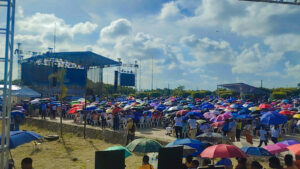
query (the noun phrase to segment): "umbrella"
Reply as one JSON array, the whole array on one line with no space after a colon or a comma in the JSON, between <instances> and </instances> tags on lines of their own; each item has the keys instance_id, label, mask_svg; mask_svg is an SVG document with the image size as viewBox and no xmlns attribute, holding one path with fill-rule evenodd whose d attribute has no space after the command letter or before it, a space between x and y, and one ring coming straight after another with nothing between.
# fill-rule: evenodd
<instances>
[{"instance_id":1,"label":"umbrella","mask_svg":"<svg viewBox=\"0 0 300 169\"><path fill-rule=\"evenodd\" d=\"M73 114L77 112L78 110L82 110L82 107L74 107L70 109L69 108L68 114Z\"/></svg>"},{"instance_id":2,"label":"umbrella","mask_svg":"<svg viewBox=\"0 0 300 169\"><path fill-rule=\"evenodd\" d=\"M179 110L181 111L177 111L176 114L179 114L183 116L189 112L188 110Z\"/></svg>"},{"instance_id":3,"label":"umbrella","mask_svg":"<svg viewBox=\"0 0 300 169\"><path fill-rule=\"evenodd\" d=\"M292 117L295 118L300 119L300 114L296 114Z\"/></svg>"},{"instance_id":4,"label":"umbrella","mask_svg":"<svg viewBox=\"0 0 300 169\"><path fill-rule=\"evenodd\" d=\"M180 109L176 106L172 107L171 107L167 110L170 111L178 111Z\"/></svg>"},{"instance_id":5,"label":"umbrella","mask_svg":"<svg viewBox=\"0 0 300 169\"><path fill-rule=\"evenodd\" d=\"M281 103L289 103L289 100L285 99L281 101L283 102Z\"/></svg>"},{"instance_id":6,"label":"umbrella","mask_svg":"<svg viewBox=\"0 0 300 169\"><path fill-rule=\"evenodd\" d=\"M125 150L125 158L126 158L132 155L130 151L125 147L121 146L113 146L108 148L107 148L103 151L117 150Z\"/></svg>"},{"instance_id":7,"label":"umbrella","mask_svg":"<svg viewBox=\"0 0 300 169\"><path fill-rule=\"evenodd\" d=\"M187 117L192 115L196 117L201 118L203 117L202 113L197 111L192 111L188 113L185 115Z\"/></svg>"},{"instance_id":8,"label":"umbrella","mask_svg":"<svg viewBox=\"0 0 300 169\"><path fill-rule=\"evenodd\" d=\"M206 132L208 133L204 133L198 136L197 135L197 139L201 141L214 142L221 142L227 138L225 137L221 134L212 132Z\"/></svg>"},{"instance_id":9,"label":"umbrella","mask_svg":"<svg viewBox=\"0 0 300 169\"><path fill-rule=\"evenodd\" d=\"M203 114L204 118L209 119L214 118L217 116L212 112L207 112Z\"/></svg>"},{"instance_id":10,"label":"umbrella","mask_svg":"<svg viewBox=\"0 0 300 169\"><path fill-rule=\"evenodd\" d=\"M268 109L272 108L272 106L268 104L260 104L258 108L261 109Z\"/></svg>"},{"instance_id":11,"label":"umbrella","mask_svg":"<svg viewBox=\"0 0 300 169\"><path fill-rule=\"evenodd\" d=\"M232 118L235 119L250 119L254 118L250 115L239 115L235 117Z\"/></svg>"},{"instance_id":12,"label":"umbrella","mask_svg":"<svg viewBox=\"0 0 300 169\"><path fill-rule=\"evenodd\" d=\"M223 144L219 144L217 145L211 146L207 148L202 152L200 156L203 158L233 158L235 157L246 158L247 156L244 152L237 147L232 145Z\"/></svg>"},{"instance_id":13,"label":"umbrella","mask_svg":"<svg viewBox=\"0 0 300 169\"><path fill-rule=\"evenodd\" d=\"M268 112L264 114L261 117L261 123L268 125L277 125L282 124L287 122L287 120L286 116L278 114L279 113L273 112Z\"/></svg>"},{"instance_id":14,"label":"umbrella","mask_svg":"<svg viewBox=\"0 0 300 169\"><path fill-rule=\"evenodd\" d=\"M279 142L278 143L287 145L288 146L296 144L300 144L300 142L299 142L295 140L287 140Z\"/></svg>"},{"instance_id":15,"label":"umbrella","mask_svg":"<svg viewBox=\"0 0 300 169\"><path fill-rule=\"evenodd\" d=\"M206 120L199 119L195 121L198 123L201 124L206 122Z\"/></svg>"},{"instance_id":16,"label":"umbrella","mask_svg":"<svg viewBox=\"0 0 300 169\"><path fill-rule=\"evenodd\" d=\"M31 131L25 131L19 130L21 131L11 131L10 134L10 141L9 145L10 149L15 148L20 145L30 142L34 140L38 140L42 138L43 137ZM0 139L1 141L2 137L0 134Z\"/></svg>"},{"instance_id":17,"label":"umbrella","mask_svg":"<svg viewBox=\"0 0 300 169\"><path fill-rule=\"evenodd\" d=\"M87 106L86 109L88 111L92 111L97 109L97 107L93 105L89 106Z\"/></svg>"},{"instance_id":18,"label":"umbrella","mask_svg":"<svg viewBox=\"0 0 300 169\"><path fill-rule=\"evenodd\" d=\"M152 152L158 152L161 147L162 149L162 145L158 142L154 140L150 139L141 138L133 141L127 145L128 150L130 150L132 152L134 152L147 153Z\"/></svg>"},{"instance_id":19,"label":"umbrella","mask_svg":"<svg viewBox=\"0 0 300 169\"><path fill-rule=\"evenodd\" d=\"M272 154L265 149L264 148L256 147L251 147L245 146L240 149L248 155L257 156L272 156Z\"/></svg>"},{"instance_id":20,"label":"umbrella","mask_svg":"<svg viewBox=\"0 0 300 169\"><path fill-rule=\"evenodd\" d=\"M287 110L283 110L279 112L279 114L286 115L293 115L297 113Z\"/></svg>"},{"instance_id":21,"label":"umbrella","mask_svg":"<svg viewBox=\"0 0 300 169\"><path fill-rule=\"evenodd\" d=\"M296 145L292 145L287 147L288 149L288 150L292 151L295 155L300 156L300 144L294 144Z\"/></svg>"},{"instance_id":22,"label":"umbrella","mask_svg":"<svg viewBox=\"0 0 300 169\"><path fill-rule=\"evenodd\" d=\"M226 122L222 121L220 122L215 122L212 124L210 125L213 127L220 127Z\"/></svg>"},{"instance_id":23,"label":"umbrella","mask_svg":"<svg viewBox=\"0 0 300 169\"><path fill-rule=\"evenodd\" d=\"M239 105L237 104L231 104L230 107L234 109L238 109L239 107Z\"/></svg>"},{"instance_id":24,"label":"umbrella","mask_svg":"<svg viewBox=\"0 0 300 169\"><path fill-rule=\"evenodd\" d=\"M250 107L249 110L253 112L259 110L261 110L257 107Z\"/></svg>"},{"instance_id":25,"label":"umbrella","mask_svg":"<svg viewBox=\"0 0 300 169\"><path fill-rule=\"evenodd\" d=\"M214 108L214 105L207 103L206 105L205 103L202 107L202 109L210 109Z\"/></svg>"},{"instance_id":26,"label":"umbrella","mask_svg":"<svg viewBox=\"0 0 300 169\"><path fill-rule=\"evenodd\" d=\"M243 109L239 111L238 114L240 115L249 114L251 111L247 109Z\"/></svg>"},{"instance_id":27,"label":"umbrella","mask_svg":"<svg viewBox=\"0 0 300 169\"><path fill-rule=\"evenodd\" d=\"M262 147L267 150L271 153L273 154L278 153L289 150L287 149L287 145L279 143L275 144L269 145Z\"/></svg>"},{"instance_id":28,"label":"umbrella","mask_svg":"<svg viewBox=\"0 0 300 169\"><path fill-rule=\"evenodd\" d=\"M186 145L194 148L197 149L198 153L199 151L203 151L203 147L204 147L207 145L203 143L198 140L186 138L187 139L178 139L166 145L166 147L171 147L177 145Z\"/></svg>"}]
</instances>

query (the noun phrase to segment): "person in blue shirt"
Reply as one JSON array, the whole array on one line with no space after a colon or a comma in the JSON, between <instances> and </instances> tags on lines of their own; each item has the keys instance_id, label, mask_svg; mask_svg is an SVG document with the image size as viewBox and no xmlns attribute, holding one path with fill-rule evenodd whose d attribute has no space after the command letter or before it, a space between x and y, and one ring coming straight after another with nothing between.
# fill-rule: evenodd
<instances>
[{"instance_id":1,"label":"person in blue shirt","mask_svg":"<svg viewBox=\"0 0 300 169\"><path fill-rule=\"evenodd\" d=\"M229 130L229 120L227 119L226 118L225 122L222 127L223 135L226 136Z\"/></svg>"}]
</instances>

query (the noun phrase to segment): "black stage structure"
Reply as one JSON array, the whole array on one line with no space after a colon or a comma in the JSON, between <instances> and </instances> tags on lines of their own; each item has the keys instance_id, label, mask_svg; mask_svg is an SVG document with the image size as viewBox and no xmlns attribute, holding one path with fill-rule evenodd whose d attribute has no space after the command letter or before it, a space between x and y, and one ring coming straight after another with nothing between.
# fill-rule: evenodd
<instances>
[{"instance_id":1,"label":"black stage structure","mask_svg":"<svg viewBox=\"0 0 300 169\"><path fill-rule=\"evenodd\" d=\"M233 83L229 84L223 84L217 85L217 92L219 96L219 90L220 88L224 88L235 91L239 93L240 93L241 97L246 94L264 95L266 95L270 94L264 90L263 90L260 88L255 87L244 83Z\"/></svg>"},{"instance_id":2,"label":"black stage structure","mask_svg":"<svg viewBox=\"0 0 300 169\"><path fill-rule=\"evenodd\" d=\"M56 78L48 78L52 75L62 69L65 69L65 73L64 84L67 88L67 96L82 96L85 94L87 78L87 72L92 69L99 69L99 75L100 89L102 91L103 77L103 70L104 68L120 66L123 64L98 54L94 53L90 51L83 51L81 52L60 52L54 53L50 52L40 55L33 56L27 59L23 60L21 65L22 69L21 74L22 81L24 85L29 86L35 90L41 93L43 97L53 96L60 93L60 85ZM100 94L103 92L100 90Z\"/></svg>"}]
</instances>

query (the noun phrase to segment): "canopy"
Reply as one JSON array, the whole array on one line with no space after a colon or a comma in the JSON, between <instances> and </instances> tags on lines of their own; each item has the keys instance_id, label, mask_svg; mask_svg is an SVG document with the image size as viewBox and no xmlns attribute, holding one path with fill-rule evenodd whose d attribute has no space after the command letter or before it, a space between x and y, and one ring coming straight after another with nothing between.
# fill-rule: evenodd
<instances>
[{"instance_id":1,"label":"canopy","mask_svg":"<svg viewBox=\"0 0 300 169\"><path fill-rule=\"evenodd\" d=\"M242 83L234 83L230 84L222 84L217 86L223 87L228 89L233 90L240 93L247 94L267 94L267 92L265 91L250 85Z\"/></svg>"},{"instance_id":2,"label":"canopy","mask_svg":"<svg viewBox=\"0 0 300 169\"><path fill-rule=\"evenodd\" d=\"M27 87L23 86L12 85L12 96L15 96L23 98L28 98L41 97L41 94ZM3 90L4 86L5 85L0 85L0 90Z\"/></svg>"}]
</instances>

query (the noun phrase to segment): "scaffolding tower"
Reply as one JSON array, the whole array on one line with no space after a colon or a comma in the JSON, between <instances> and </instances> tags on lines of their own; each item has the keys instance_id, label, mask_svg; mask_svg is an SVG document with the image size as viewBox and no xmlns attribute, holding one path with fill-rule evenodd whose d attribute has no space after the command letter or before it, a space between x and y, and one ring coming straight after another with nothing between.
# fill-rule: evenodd
<instances>
[{"instance_id":1,"label":"scaffolding tower","mask_svg":"<svg viewBox=\"0 0 300 169\"><path fill-rule=\"evenodd\" d=\"M0 35L5 35L4 57L0 53L0 62L4 63L3 76L3 89L2 100L3 98L2 104L1 121L2 125L1 140L1 145L0 149L1 153L0 162L0 169L8 169L8 159L10 151L9 152L10 132L10 123L11 101L11 90L12 86L13 56L14 35L15 13L15 0L0 0L0 7L6 9L6 24L4 28L0 28ZM0 16L1 17L5 17L5 16Z\"/></svg>"}]
</instances>

